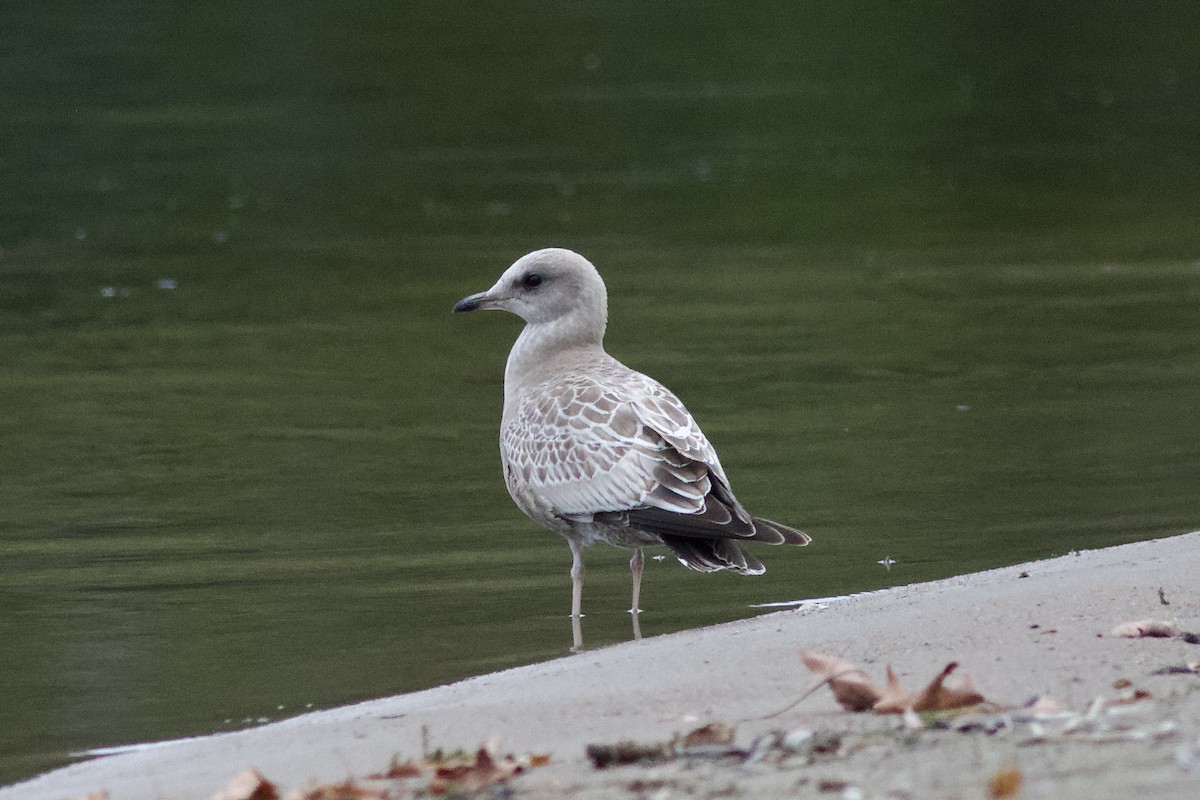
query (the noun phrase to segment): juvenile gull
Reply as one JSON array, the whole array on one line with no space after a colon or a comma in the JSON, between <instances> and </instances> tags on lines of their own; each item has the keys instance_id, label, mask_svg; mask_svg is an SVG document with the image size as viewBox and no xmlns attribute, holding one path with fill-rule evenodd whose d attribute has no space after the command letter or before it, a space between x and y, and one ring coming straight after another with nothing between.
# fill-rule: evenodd
<instances>
[{"instance_id":1,"label":"juvenile gull","mask_svg":"<svg viewBox=\"0 0 1200 800\"><path fill-rule=\"evenodd\" d=\"M500 446L506 486L516 505L535 522L566 537L572 552L572 620L580 619L584 547L599 541L632 549L632 611L636 618L644 559L643 546L665 544L684 566L703 572L728 570L747 575L763 574L765 566L741 546L743 541L806 546L809 535L772 521L751 516L736 499L715 451L681 401L660 383L623 365L603 350L607 317L607 291L599 274L589 260L569 250L553 248L535 251L517 260L489 290L463 298L453 307L454 312L500 309L516 314L527 322L509 354L505 374Z\"/></svg>"}]
</instances>

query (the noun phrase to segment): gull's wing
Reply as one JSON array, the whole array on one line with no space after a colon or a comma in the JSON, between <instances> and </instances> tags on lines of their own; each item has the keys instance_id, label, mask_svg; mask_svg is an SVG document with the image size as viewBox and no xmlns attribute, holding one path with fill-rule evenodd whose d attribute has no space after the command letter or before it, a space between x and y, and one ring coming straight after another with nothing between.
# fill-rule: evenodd
<instances>
[{"instance_id":1,"label":"gull's wing","mask_svg":"<svg viewBox=\"0 0 1200 800\"><path fill-rule=\"evenodd\" d=\"M510 490L514 496L531 495L559 516L584 523L597 515L659 535L708 539L750 539L779 544L794 539L781 532L791 530L772 524L759 526L734 497L715 451L679 398L656 381L631 370L616 376L579 376L544 385L529 393L502 430L501 445Z\"/></svg>"}]
</instances>

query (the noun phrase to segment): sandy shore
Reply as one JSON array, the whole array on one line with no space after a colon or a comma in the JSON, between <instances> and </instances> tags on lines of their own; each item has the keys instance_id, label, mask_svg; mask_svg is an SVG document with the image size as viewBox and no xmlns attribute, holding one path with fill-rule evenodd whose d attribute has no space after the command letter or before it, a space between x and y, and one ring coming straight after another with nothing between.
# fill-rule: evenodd
<instances>
[{"instance_id":1,"label":"sandy shore","mask_svg":"<svg viewBox=\"0 0 1200 800\"><path fill-rule=\"evenodd\" d=\"M0 800L50 800L106 791L112 800L207 799L252 765L284 791L365 776L385 769L394 756L419 756L424 727L433 746L470 749L498 735L506 752L550 754L550 763L512 779L516 797L701 797L984 798L1006 789L988 785L999 770L1018 771L1024 798L1200 798L1200 674L1181 672L1153 675L1154 671L1200 661L1200 647L1181 638L1121 639L1110 634L1116 623L1147 618L1174 620L1183 631L1200 631L1200 532L862 595L829 605L772 613L751 620L632 642L423 691L299 717L251 730L181 741L87 761L0 790ZM901 718L843 712L824 688L782 715L762 720L797 699L813 682L797 656L800 648L846 657L880 681L887 663L914 689L955 660L996 708L933 726L905 730ZM757 750L754 758L682 757L660 763L595 770L584 754L587 744L626 741L662 742L712 720L737 726L736 745ZM1014 708L1039 695L1056 699L1064 712L1037 717ZM770 730L792 735L788 747L763 745ZM1129 704L1099 704L1140 689L1150 695ZM810 731L827 746L812 749Z\"/></svg>"}]
</instances>

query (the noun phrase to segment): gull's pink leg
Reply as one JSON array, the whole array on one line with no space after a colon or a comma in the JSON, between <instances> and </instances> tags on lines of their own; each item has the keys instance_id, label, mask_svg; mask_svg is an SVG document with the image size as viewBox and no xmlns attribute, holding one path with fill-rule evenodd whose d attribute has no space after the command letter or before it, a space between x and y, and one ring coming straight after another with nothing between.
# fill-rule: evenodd
<instances>
[{"instance_id":1,"label":"gull's pink leg","mask_svg":"<svg viewBox=\"0 0 1200 800\"><path fill-rule=\"evenodd\" d=\"M584 570L582 553L583 547L581 543L574 539L570 539L569 544L572 552L573 560L570 573L572 581L572 600L571 617L577 619L581 617L581 602Z\"/></svg>"},{"instance_id":2,"label":"gull's pink leg","mask_svg":"<svg viewBox=\"0 0 1200 800\"><path fill-rule=\"evenodd\" d=\"M640 585L643 572L644 560L643 550L640 548L635 548L634 553L630 561L630 566L632 578L632 599L630 613L636 615L642 612L639 607L640 589Z\"/></svg>"},{"instance_id":3,"label":"gull's pink leg","mask_svg":"<svg viewBox=\"0 0 1200 800\"><path fill-rule=\"evenodd\" d=\"M581 603L583 579L583 571L582 544L573 539L568 540L571 549L573 558L572 567L570 572L572 581L572 599L571 620L573 644L570 652L580 652L583 648L583 643L581 625Z\"/></svg>"}]
</instances>

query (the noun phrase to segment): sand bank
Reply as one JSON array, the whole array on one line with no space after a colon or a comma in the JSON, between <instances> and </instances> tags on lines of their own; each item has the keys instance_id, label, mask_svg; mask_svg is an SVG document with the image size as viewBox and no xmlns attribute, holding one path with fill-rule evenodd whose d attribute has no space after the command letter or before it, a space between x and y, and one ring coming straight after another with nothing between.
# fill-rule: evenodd
<instances>
[{"instance_id":1,"label":"sand bank","mask_svg":"<svg viewBox=\"0 0 1200 800\"><path fill-rule=\"evenodd\" d=\"M298 717L249 730L164 744L87 761L0 790L0 800L50 800L106 791L112 800L208 799L245 768L253 766L285 790L365 776L384 769L395 755L420 755L424 728L434 746L470 749L496 735L507 752L550 754L550 764L515 778L516 797L625 797L788 796L887 798L989 797L988 781L1000 769L1016 769L1022 777L1021 798L1200 798L1200 675L1182 673L1152 675L1158 669L1200 661L1200 647L1180 639L1121 639L1109 633L1118 622L1150 617L1173 620L1185 631L1200 631L1200 531L863 595L827 605L772 613L748 620L623 644L414 693ZM1018 723L998 712L979 728L902 730L899 718L847 713L823 689L785 714L762 720L799 697L812 681L796 655L801 648L846 657L880 680L888 663L907 684L919 685L956 660L990 701L1015 707L1038 695L1052 697L1084 723L1064 732L1061 725ZM711 720L737 725L736 743L747 746L767 731L822 733L842 740L833 752L768 757L755 761L692 759L596 771L584 755L587 744L624 740L663 741ZM1150 698L1098 713L1094 700L1119 696L1115 683L1148 692Z\"/></svg>"}]
</instances>

